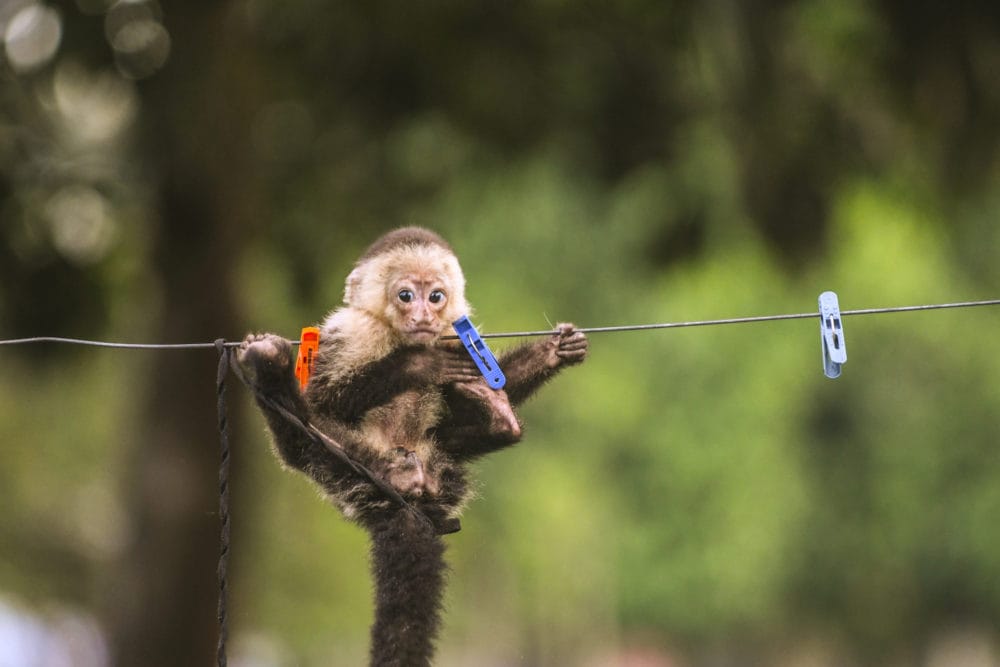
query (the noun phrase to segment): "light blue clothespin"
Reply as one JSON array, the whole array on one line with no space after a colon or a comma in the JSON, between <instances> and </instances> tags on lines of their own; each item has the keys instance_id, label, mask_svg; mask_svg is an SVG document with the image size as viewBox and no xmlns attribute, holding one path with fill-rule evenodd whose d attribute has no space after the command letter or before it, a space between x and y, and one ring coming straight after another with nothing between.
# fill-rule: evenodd
<instances>
[{"instance_id":1,"label":"light blue clothespin","mask_svg":"<svg viewBox=\"0 0 1000 667\"><path fill-rule=\"evenodd\" d=\"M495 357L467 316L463 316L453 323L453 327L490 387L494 389L500 389L505 385L506 379Z\"/></svg>"},{"instance_id":2,"label":"light blue clothespin","mask_svg":"<svg viewBox=\"0 0 1000 667\"><path fill-rule=\"evenodd\" d=\"M838 299L837 294L831 291L825 291L819 297L819 309L821 324L821 337L823 353L824 373L828 378L838 378L841 373L841 366L847 361L846 348Z\"/></svg>"}]
</instances>

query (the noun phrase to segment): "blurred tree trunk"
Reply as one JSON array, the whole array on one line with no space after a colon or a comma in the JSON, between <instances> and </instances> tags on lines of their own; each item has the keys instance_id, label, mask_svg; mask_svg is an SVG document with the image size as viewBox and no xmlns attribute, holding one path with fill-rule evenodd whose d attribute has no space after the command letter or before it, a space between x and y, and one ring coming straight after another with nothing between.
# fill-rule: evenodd
<instances>
[{"instance_id":1,"label":"blurred tree trunk","mask_svg":"<svg viewBox=\"0 0 1000 667\"><path fill-rule=\"evenodd\" d=\"M228 2L169 3L164 20L174 44L167 68L141 84L144 154L155 188L157 215L153 245L154 269L161 279L160 323L153 338L167 342L208 341L240 330L233 280L244 237L257 227L256 183L247 130L256 105L255 69L249 39ZM128 474L134 540L124 558L119 585L111 594L110 631L115 664L146 667L213 664L217 634L215 573L219 549L218 492L218 447L214 383L217 358L213 351L159 351L150 368Z\"/></svg>"}]
</instances>

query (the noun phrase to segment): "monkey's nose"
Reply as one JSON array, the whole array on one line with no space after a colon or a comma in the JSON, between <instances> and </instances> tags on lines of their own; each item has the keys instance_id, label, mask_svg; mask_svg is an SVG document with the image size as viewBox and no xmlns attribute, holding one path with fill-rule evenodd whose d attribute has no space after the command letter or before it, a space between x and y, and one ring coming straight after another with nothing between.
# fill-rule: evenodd
<instances>
[{"instance_id":1,"label":"monkey's nose","mask_svg":"<svg viewBox=\"0 0 1000 667\"><path fill-rule=\"evenodd\" d=\"M417 324L429 324L434 322L435 316L431 309L424 304L418 304L411 312L411 319Z\"/></svg>"}]
</instances>

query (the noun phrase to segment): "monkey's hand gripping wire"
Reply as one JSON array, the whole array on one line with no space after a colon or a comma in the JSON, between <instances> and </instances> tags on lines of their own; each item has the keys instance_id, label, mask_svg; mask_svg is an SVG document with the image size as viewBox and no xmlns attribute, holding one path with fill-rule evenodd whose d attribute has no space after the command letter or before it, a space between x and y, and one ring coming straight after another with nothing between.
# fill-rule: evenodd
<instances>
[{"instance_id":1,"label":"monkey's hand gripping wire","mask_svg":"<svg viewBox=\"0 0 1000 667\"><path fill-rule=\"evenodd\" d=\"M310 423L304 420L262 392L246 377L238 363L231 363L230 366L234 374L253 394L259 403L272 410L300 431L316 444L325 448L339 461L359 476L367 480L389 499L437 531L437 526L425 513L412 505L397 492L390 484L366 467L352 459L344 450L342 446Z\"/></svg>"}]
</instances>

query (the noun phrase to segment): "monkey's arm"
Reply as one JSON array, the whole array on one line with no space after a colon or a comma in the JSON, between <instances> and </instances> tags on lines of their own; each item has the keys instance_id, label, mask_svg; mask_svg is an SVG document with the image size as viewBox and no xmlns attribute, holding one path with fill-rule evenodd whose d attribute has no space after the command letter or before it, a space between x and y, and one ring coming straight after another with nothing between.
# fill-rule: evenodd
<instances>
[{"instance_id":1,"label":"monkey's arm","mask_svg":"<svg viewBox=\"0 0 1000 667\"><path fill-rule=\"evenodd\" d=\"M559 324L558 333L547 339L519 347L501 356L499 362L507 378L505 390L491 390L480 377L474 382L460 382L446 387L444 395L450 414L438 427L436 434L442 448L458 459L472 459L514 444L521 439L521 426L512 407L521 403L564 367L582 362L587 354L587 338L570 324Z\"/></svg>"},{"instance_id":2,"label":"monkey's arm","mask_svg":"<svg viewBox=\"0 0 1000 667\"><path fill-rule=\"evenodd\" d=\"M315 372L307 388L307 393L314 404L322 405L328 416L346 423L356 423L372 408L386 404L399 394L412 389L475 380L479 375L474 363L465 353L454 348L415 346L397 348L387 355L349 372L337 368L337 346L331 345L321 347Z\"/></svg>"},{"instance_id":3,"label":"monkey's arm","mask_svg":"<svg viewBox=\"0 0 1000 667\"><path fill-rule=\"evenodd\" d=\"M557 326L557 333L548 338L523 345L501 354L498 361L507 379L505 389L512 405L517 406L523 403L548 380L565 367L580 363L586 358L588 343L585 334L576 330L574 324L562 323Z\"/></svg>"}]
</instances>

